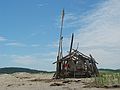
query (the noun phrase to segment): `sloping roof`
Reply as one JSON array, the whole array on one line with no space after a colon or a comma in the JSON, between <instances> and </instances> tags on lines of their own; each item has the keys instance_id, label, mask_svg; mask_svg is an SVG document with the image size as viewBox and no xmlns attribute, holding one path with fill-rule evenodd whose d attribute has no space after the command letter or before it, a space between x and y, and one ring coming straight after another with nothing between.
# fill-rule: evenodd
<instances>
[{"instance_id":1,"label":"sloping roof","mask_svg":"<svg viewBox=\"0 0 120 90\"><path fill-rule=\"evenodd\" d=\"M80 60L78 59L82 58L82 60L87 60L91 61L91 58L95 64L96 63L97 63L94 58L93 58L82 53L77 50L73 49L72 52L60 59L59 62L66 61L67 60L71 60L69 59L74 60ZM54 65L57 61L53 63Z\"/></svg>"}]
</instances>

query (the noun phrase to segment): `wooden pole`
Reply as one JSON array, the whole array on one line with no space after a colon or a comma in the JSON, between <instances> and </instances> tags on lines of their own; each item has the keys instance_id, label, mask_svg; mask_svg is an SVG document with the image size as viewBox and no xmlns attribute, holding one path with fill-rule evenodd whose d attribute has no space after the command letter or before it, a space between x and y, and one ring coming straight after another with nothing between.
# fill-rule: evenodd
<instances>
[{"instance_id":1,"label":"wooden pole","mask_svg":"<svg viewBox=\"0 0 120 90\"><path fill-rule=\"evenodd\" d=\"M56 78L59 78L60 76L61 68L61 64L60 60L63 56L62 49L62 42L63 38L62 33L63 28L64 14L64 8L62 11L61 22L61 24L60 37L58 51L57 61L56 70Z\"/></svg>"},{"instance_id":2,"label":"wooden pole","mask_svg":"<svg viewBox=\"0 0 120 90\"><path fill-rule=\"evenodd\" d=\"M71 43L70 48L70 52L68 53L71 53L73 44L74 33L72 33Z\"/></svg>"}]
</instances>

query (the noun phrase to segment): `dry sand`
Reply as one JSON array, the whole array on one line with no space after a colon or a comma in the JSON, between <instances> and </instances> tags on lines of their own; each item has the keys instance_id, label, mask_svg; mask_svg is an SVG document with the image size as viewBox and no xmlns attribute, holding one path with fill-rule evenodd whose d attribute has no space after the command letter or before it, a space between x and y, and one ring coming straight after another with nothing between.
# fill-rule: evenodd
<instances>
[{"instance_id":1,"label":"dry sand","mask_svg":"<svg viewBox=\"0 0 120 90\"><path fill-rule=\"evenodd\" d=\"M84 80L86 79L71 79L59 80L55 80L51 79L53 75L54 74L44 74L46 73L42 74L44 73L37 74L21 73L16 73L12 74L1 74L0 77L0 90L109 90L105 88L83 88L85 85L86 84L82 82L88 82ZM120 88L111 88L111 90L120 90ZM58 85L59 86L54 86L54 85Z\"/></svg>"}]
</instances>

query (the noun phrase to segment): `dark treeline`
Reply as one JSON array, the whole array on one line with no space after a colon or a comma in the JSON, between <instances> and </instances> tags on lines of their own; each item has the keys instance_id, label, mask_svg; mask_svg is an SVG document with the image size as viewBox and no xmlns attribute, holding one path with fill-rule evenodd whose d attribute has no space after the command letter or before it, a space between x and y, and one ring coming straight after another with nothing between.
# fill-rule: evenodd
<instances>
[{"instance_id":1,"label":"dark treeline","mask_svg":"<svg viewBox=\"0 0 120 90\"><path fill-rule=\"evenodd\" d=\"M33 73L53 73L55 71L47 71L37 70L25 68L13 67L7 67L3 68L0 68L0 74L10 74L20 72Z\"/></svg>"},{"instance_id":2,"label":"dark treeline","mask_svg":"<svg viewBox=\"0 0 120 90\"><path fill-rule=\"evenodd\" d=\"M11 74L19 72L33 73L55 73L55 71L47 71L37 70L25 68L15 67L6 67L4 68L0 68L0 74ZM112 72L120 72L120 69L112 70L114 69L99 69L99 71Z\"/></svg>"}]
</instances>

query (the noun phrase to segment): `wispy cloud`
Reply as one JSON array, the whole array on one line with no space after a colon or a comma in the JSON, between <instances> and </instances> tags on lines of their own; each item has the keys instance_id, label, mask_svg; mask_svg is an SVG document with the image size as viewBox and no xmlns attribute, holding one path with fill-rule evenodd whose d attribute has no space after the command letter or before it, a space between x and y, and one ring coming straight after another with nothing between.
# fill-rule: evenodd
<instances>
[{"instance_id":1,"label":"wispy cloud","mask_svg":"<svg viewBox=\"0 0 120 90\"><path fill-rule=\"evenodd\" d=\"M36 58L29 56L23 56L13 55L11 56L13 60L13 62L14 62L21 65L32 65L36 64Z\"/></svg>"},{"instance_id":2,"label":"wispy cloud","mask_svg":"<svg viewBox=\"0 0 120 90\"><path fill-rule=\"evenodd\" d=\"M36 5L39 7L43 7L48 5L48 3L40 3Z\"/></svg>"},{"instance_id":3,"label":"wispy cloud","mask_svg":"<svg viewBox=\"0 0 120 90\"><path fill-rule=\"evenodd\" d=\"M56 56L54 52L49 52L49 54L37 53L29 55L8 55L6 56L12 60L12 64L13 62L15 66L30 67L37 68L35 69L48 70L54 70L55 67L54 67L52 63L56 60L55 56ZM49 69L48 67L49 65Z\"/></svg>"},{"instance_id":4,"label":"wispy cloud","mask_svg":"<svg viewBox=\"0 0 120 90\"><path fill-rule=\"evenodd\" d=\"M69 13L65 13L64 20L64 28L72 28L70 27L74 28L73 27L75 28L77 26L78 28L78 23L79 25L81 21L80 20L81 17L77 14ZM58 20L58 17L56 20L56 24L58 28L60 28L61 18L60 16Z\"/></svg>"},{"instance_id":5,"label":"wispy cloud","mask_svg":"<svg viewBox=\"0 0 120 90\"><path fill-rule=\"evenodd\" d=\"M4 44L7 46L11 46L20 47L25 47L26 45L22 43L15 42L12 42Z\"/></svg>"},{"instance_id":6,"label":"wispy cloud","mask_svg":"<svg viewBox=\"0 0 120 90\"><path fill-rule=\"evenodd\" d=\"M66 15L65 23L66 21L68 25L67 27L74 27L78 29L75 31L75 35L74 46L76 46L78 42L79 44L79 50L84 53L88 54L92 53L95 58L96 58L99 63L99 67L102 68L119 68L120 66L120 60L119 62L120 54L120 17L120 11L119 13L120 7L120 1L118 0L107 0L103 2L100 3L102 4L98 4L98 6L92 10L82 15L80 15L70 14ZM68 38L64 38L63 45L64 43L63 47L65 47L69 48L70 41L70 37Z\"/></svg>"},{"instance_id":7,"label":"wispy cloud","mask_svg":"<svg viewBox=\"0 0 120 90\"><path fill-rule=\"evenodd\" d=\"M1 36L0 37L0 41L6 41L7 39L5 37Z\"/></svg>"},{"instance_id":8,"label":"wispy cloud","mask_svg":"<svg viewBox=\"0 0 120 90\"><path fill-rule=\"evenodd\" d=\"M84 23L86 23L85 27L80 28L76 33L76 38L75 42L79 42L80 44L80 50L81 50L86 53L93 53L96 59L97 57L98 61L101 64L98 66L102 67L100 66L107 68L119 68L120 66L120 60L119 62L120 55L119 57L120 51L120 37L119 39L120 33L120 11L119 13L120 7L120 1L118 0L108 0L103 3L94 10L94 13L93 11L84 18L83 19Z\"/></svg>"},{"instance_id":9,"label":"wispy cloud","mask_svg":"<svg viewBox=\"0 0 120 90\"><path fill-rule=\"evenodd\" d=\"M118 12L120 8L120 4L119 0L110 0L112 1L108 1L103 4L98 8L97 8L95 12L94 12L90 15L87 16L84 20L89 23L87 27L83 28L82 28L76 33L78 38L80 38L77 40L81 42L80 45L83 46L89 47L92 46L98 46L96 47L100 46L101 48L101 46L118 47L120 46L120 38L119 40L120 32L120 26L119 28L120 22L120 13Z\"/></svg>"},{"instance_id":10,"label":"wispy cloud","mask_svg":"<svg viewBox=\"0 0 120 90\"><path fill-rule=\"evenodd\" d=\"M42 45L38 44L32 44L31 47L40 47Z\"/></svg>"}]
</instances>

